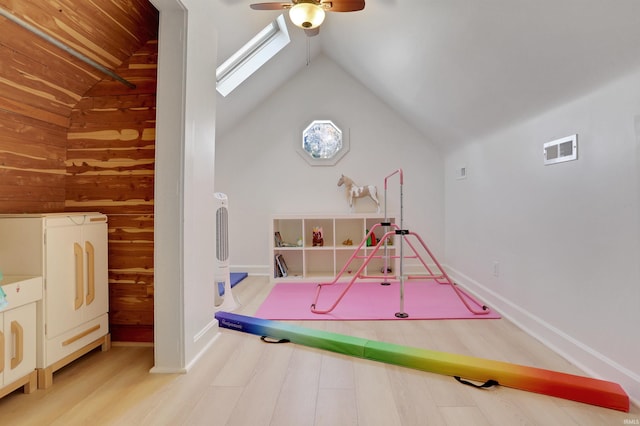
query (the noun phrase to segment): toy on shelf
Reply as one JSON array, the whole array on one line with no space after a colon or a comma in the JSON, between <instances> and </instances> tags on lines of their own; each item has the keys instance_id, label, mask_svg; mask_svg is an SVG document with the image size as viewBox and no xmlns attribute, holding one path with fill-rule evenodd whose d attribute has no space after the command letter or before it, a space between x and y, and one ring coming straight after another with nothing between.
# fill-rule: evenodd
<instances>
[{"instance_id":1,"label":"toy on shelf","mask_svg":"<svg viewBox=\"0 0 640 426\"><path fill-rule=\"evenodd\" d=\"M313 227L312 232L313 233L312 246L323 246L324 241L323 240L323 228L321 227Z\"/></svg>"},{"instance_id":2,"label":"toy on shelf","mask_svg":"<svg viewBox=\"0 0 640 426\"><path fill-rule=\"evenodd\" d=\"M368 228L366 231L366 232L368 236L366 245L369 247L374 246L376 246L378 242L376 237L375 233L371 232L371 234Z\"/></svg>"}]
</instances>

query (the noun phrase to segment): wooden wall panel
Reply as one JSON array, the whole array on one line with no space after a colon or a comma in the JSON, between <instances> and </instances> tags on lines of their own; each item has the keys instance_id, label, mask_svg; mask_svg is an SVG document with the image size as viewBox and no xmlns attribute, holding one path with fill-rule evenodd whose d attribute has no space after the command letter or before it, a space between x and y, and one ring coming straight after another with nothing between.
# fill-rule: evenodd
<instances>
[{"instance_id":1,"label":"wooden wall panel","mask_svg":"<svg viewBox=\"0 0 640 426\"><path fill-rule=\"evenodd\" d=\"M66 129L59 126L0 110L0 213L25 213L62 211L64 207L65 193L64 194L66 149Z\"/></svg>"},{"instance_id":2,"label":"wooden wall panel","mask_svg":"<svg viewBox=\"0 0 640 426\"><path fill-rule=\"evenodd\" d=\"M3 36L0 41L0 109L67 127L70 111L88 89L104 78L105 74L16 23L2 17L0 21L0 32ZM157 40L158 12L148 0L96 0L88 1L66 0L0 0L0 8L50 37L110 70L114 70L149 40Z\"/></svg>"},{"instance_id":3,"label":"wooden wall panel","mask_svg":"<svg viewBox=\"0 0 640 426\"><path fill-rule=\"evenodd\" d=\"M69 130L67 134L66 185L66 211L101 211L109 216L109 255L110 323L113 341L153 341L153 223L155 151L155 106L157 43L152 40L131 57L136 60L124 63L116 72L124 78L136 84L136 89L131 89L110 80L102 80L86 93L71 112ZM140 63L146 64L142 69Z\"/></svg>"},{"instance_id":4,"label":"wooden wall panel","mask_svg":"<svg viewBox=\"0 0 640 426\"><path fill-rule=\"evenodd\" d=\"M0 45L0 56L2 60L0 64L0 73L1 77L0 84L3 98L18 101L24 104L30 105L39 110L46 110L60 116L68 116L69 111L79 100L81 96L75 92L86 88L77 81L59 73L21 53Z\"/></svg>"},{"instance_id":5,"label":"wooden wall panel","mask_svg":"<svg viewBox=\"0 0 640 426\"><path fill-rule=\"evenodd\" d=\"M109 276L110 322L112 340L117 341L149 342L153 341L153 264L154 260L153 233L153 215L125 215L109 215Z\"/></svg>"}]
</instances>

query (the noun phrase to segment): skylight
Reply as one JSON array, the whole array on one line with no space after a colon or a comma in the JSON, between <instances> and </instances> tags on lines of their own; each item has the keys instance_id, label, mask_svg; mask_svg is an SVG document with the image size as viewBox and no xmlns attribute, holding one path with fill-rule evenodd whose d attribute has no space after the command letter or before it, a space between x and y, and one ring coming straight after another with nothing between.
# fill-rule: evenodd
<instances>
[{"instance_id":1,"label":"skylight","mask_svg":"<svg viewBox=\"0 0 640 426\"><path fill-rule=\"evenodd\" d=\"M290 42L290 39L285 22L284 15L281 15L261 31L247 43L243 46L216 69L216 86L219 93L226 96L275 55Z\"/></svg>"}]
</instances>

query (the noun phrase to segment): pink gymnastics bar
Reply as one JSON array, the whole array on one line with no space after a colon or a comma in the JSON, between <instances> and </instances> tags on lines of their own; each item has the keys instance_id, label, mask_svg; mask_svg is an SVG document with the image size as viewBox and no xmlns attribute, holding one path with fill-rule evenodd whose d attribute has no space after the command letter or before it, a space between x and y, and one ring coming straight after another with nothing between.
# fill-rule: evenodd
<instances>
[{"instance_id":1,"label":"pink gymnastics bar","mask_svg":"<svg viewBox=\"0 0 640 426\"><path fill-rule=\"evenodd\" d=\"M390 225L394 230L386 232L367 257L356 255L366 242L371 233L377 228L383 226L380 224L375 224L359 245L340 271L332 281L318 284L315 297L311 307L312 313L325 314L330 312L335 309L354 283L359 279L386 278L387 276L385 267L383 276L366 276L362 274L365 268L372 259L381 257L376 255L388 237L396 235L396 230L400 230L397 224ZM413 257L418 258L427 271L429 275L413 275L408 278L413 279L433 279L440 284L446 285L450 285L466 308L475 315L487 315L490 311L488 308L478 302L465 292L464 292L452 281L419 235L413 232L406 231L405 236L415 237L437 267L440 273L434 272L417 252L414 245L406 238L407 245L416 253ZM340 280L354 259L361 259L365 259L353 275L345 288L331 306L326 309L320 309L317 305L318 300L323 286L334 285ZM396 258L399 256L391 256L391 258ZM473 303L477 308L472 307Z\"/></svg>"},{"instance_id":2,"label":"pink gymnastics bar","mask_svg":"<svg viewBox=\"0 0 640 426\"><path fill-rule=\"evenodd\" d=\"M385 195L385 217L384 222L376 224L370 229L343 267L331 282L318 284L315 297L310 309L312 313L325 314L334 310L357 279L386 279L388 275L387 260L400 258L400 312L395 315L399 318L409 317L404 311L404 283L403 264L404 260L403 245L405 240L414 253L410 258L417 258L428 273L428 275L412 275L406 278L411 279L433 279L439 284L450 285L466 308L475 315L486 315L491 311L458 287L449 277L426 244L418 234L402 229L403 221L403 193L402 189L404 178L402 169L398 169L385 177L384 183ZM317 304L323 286L336 284L355 259L364 259L345 288L331 306L326 309L319 309ZM388 183L388 179L398 173L400 178L400 225L390 223L387 217L386 200L386 194ZM358 256L359 252L376 229L382 226L393 229L386 231L368 256ZM363 271L373 258L384 258L383 276L363 275ZM387 256L387 238L396 235L400 236L400 256ZM438 273L434 272L420 255L411 241L406 238L410 236L416 238L421 247L438 269ZM384 256L377 256L378 250L384 245L385 251ZM472 302L477 308L472 307L468 300Z\"/></svg>"}]
</instances>

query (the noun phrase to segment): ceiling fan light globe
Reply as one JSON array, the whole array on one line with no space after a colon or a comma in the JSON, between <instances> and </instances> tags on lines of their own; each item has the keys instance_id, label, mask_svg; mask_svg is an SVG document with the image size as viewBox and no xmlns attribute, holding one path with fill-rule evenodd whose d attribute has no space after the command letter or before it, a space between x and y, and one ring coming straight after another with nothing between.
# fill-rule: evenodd
<instances>
[{"instance_id":1,"label":"ceiling fan light globe","mask_svg":"<svg viewBox=\"0 0 640 426\"><path fill-rule=\"evenodd\" d=\"M294 25L304 29L313 29L318 27L323 23L325 16L325 12L322 7L319 6L312 3L299 3L290 8L289 13L290 18Z\"/></svg>"}]
</instances>

